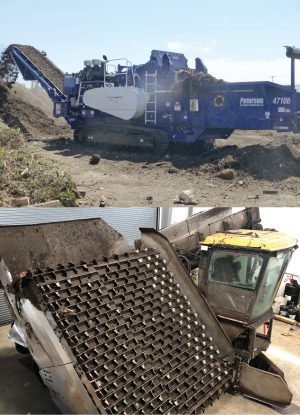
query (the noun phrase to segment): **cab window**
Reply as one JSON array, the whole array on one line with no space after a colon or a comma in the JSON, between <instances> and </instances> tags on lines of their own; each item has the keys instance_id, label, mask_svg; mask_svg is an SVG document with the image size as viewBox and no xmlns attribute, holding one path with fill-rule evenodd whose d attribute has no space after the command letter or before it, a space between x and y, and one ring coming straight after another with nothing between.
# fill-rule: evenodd
<instances>
[{"instance_id":1,"label":"cab window","mask_svg":"<svg viewBox=\"0 0 300 415\"><path fill-rule=\"evenodd\" d=\"M208 281L221 283L244 288L255 289L258 278L259 277L263 262L263 257L259 255L245 254L238 254L226 251L214 251L211 256L208 271Z\"/></svg>"},{"instance_id":2,"label":"cab window","mask_svg":"<svg viewBox=\"0 0 300 415\"><path fill-rule=\"evenodd\" d=\"M282 252L284 253L279 253L275 256L270 258L261 282L258 293L256 302L253 310L252 317L258 317L270 309L272 305L275 296L278 288L278 284L283 271L287 265L292 252Z\"/></svg>"}]
</instances>

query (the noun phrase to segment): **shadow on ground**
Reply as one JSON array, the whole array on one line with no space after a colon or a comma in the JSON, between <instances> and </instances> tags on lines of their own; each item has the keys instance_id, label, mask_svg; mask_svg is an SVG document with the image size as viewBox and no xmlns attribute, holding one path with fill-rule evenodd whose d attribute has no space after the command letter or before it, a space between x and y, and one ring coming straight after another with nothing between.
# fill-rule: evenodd
<instances>
[{"instance_id":1,"label":"shadow on ground","mask_svg":"<svg viewBox=\"0 0 300 415\"><path fill-rule=\"evenodd\" d=\"M272 181L280 181L292 177L300 177L300 157L295 157L288 143L284 143L279 145L251 145L240 148L235 145L230 145L217 148L213 147L204 149L202 145L172 145L169 149L167 157L154 155L145 150L127 149L108 146L85 146L81 144L75 144L72 139L54 139L44 140L44 149L51 152L55 152L62 156L78 158L98 153L105 159L115 161L126 161L136 163L143 163L147 166L155 163L159 164L164 162L169 163L178 169L183 170L188 170L195 173L204 172L215 173L225 168L231 168L246 173L257 179ZM296 150L300 155L300 150Z\"/></svg>"},{"instance_id":2,"label":"shadow on ground","mask_svg":"<svg viewBox=\"0 0 300 415\"><path fill-rule=\"evenodd\" d=\"M48 391L38 378L35 372L33 361L30 355L22 355L14 351L14 346L6 348L2 347L0 353L0 366L1 370L0 377L0 413L36 413L47 414L60 413L56 406L52 402Z\"/></svg>"}]
</instances>

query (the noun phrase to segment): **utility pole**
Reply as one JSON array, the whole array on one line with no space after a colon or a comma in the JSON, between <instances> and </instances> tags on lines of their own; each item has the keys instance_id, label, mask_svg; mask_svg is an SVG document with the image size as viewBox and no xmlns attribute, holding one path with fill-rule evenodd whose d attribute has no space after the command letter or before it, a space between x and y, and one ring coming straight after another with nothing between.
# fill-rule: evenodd
<instances>
[{"instance_id":1,"label":"utility pole","mask_svg":"<svg viewBox=\"0 0 300 415\"><path fill-rule=\"evenodd\" d=\"M273 82L274 82L274 78L278 77L273 75L271 76L270 77L272 81Z\"/></svg>"}]
</instances>

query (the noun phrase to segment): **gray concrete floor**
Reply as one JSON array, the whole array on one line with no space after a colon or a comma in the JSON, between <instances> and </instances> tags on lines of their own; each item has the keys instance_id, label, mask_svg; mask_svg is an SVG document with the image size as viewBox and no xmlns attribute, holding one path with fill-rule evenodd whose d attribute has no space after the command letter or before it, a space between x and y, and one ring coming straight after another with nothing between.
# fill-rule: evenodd
<instances>
[{"instance_id":1,"label":"gray concrete floor","mask_svg":"<svg viewBox=\"0 0 300 415\"><path fill-rule=\"evenodd\" d=\"M33 370L30 355L22 355L17 352L13 343L9 340L7 336L10 326L0 327L0 413L11 414L15 413L20 414L31 414L36 413L45 414L60 413L52 402L47 389L39 381Z\"/></svg>"},{"instance_id":2,"label":"gray concrete floor","mask_svg":"<svg viewBox=\"0 0 300 415\"><path fill-rule=\"evenodd\" d=\"M13 414L11 413L30 414L38 413L43 414L60 413L52 402L46 388L42 386L33 372L30 357L16 352L14 346L7 337L9 326L0 327L0 413ZM289 325L276 321L274 322L273 341L267 353L268 357L284 371L287 382L293 394L293 400L292 405L282 410L272 408L247 399L240 395L225 394L209 408L207 409L206 414L253 414L257 415L272 414L300 414L300 329L292 332Z\"/></svg>"}]
</instances>

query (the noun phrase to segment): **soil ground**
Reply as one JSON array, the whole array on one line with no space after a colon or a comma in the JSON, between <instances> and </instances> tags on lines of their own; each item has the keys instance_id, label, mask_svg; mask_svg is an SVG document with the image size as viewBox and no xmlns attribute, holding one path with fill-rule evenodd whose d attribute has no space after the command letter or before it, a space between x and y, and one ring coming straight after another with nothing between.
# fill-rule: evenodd
<instances>
[{"instance_id":1,"label":"soil ground","mask_svg":"<svg viewBox=\"0 0 300 415\"><path fill-rule=\"evenodd\" d=\"M101 205L116 206L170 206L182 191L192 190L194 203L203 206L299 206L300 194L300 134L286 133L278 133L271 131L237 131L227 140L217 140L213 148L206 150L198 146L178 145L171 147L167 156L160 159L141 151L119 149L100 146L95 147L75 144L71 138L72 132L63 119L54 119L52 115L52 103L41 88L28 89L17 84L11 89L0 88L3 98L0 104L3 119L8 125L19 128L30 140L28 144L34 152L39 153L44 159L57 161L65 171L71 174L84 197L77 202L82 206L99 206L102 199ZM100 164L90 165L91 155L96 153L101 156Z\"/></svg>"},{"instance_id":2,"label":"soil ground","mask_svg":"<svg viewBox=\"0 0 300 415\"><path fill-rule=\"evenodd\" d=\"M100 200L105 200L108 206L143 206L147 205L170 206L182 191L192 190L195 203L202 206L298 206L300 198L300 134L280 134L275 132L237 131L227 140L218 140L214 148L206 152L192 146L172 147L167 156L159 160L147 153L100 147L90 147L76 144L71 139L52 138L31 142L34 150L46 157L62 163L64 170L73 176L79 189L86 192L86 196L78 201L81 206L99 206ZM102 157L98 165L89 165L90 156L95 153ZM226 180L219 177L225 171L231 170L232 179Z\"/></svg>"},{"instance_id":3,"label":"soil ground","mask_svg":"<svg viewBox=\"0 0 300 415\"><path fill-rule=\"evenodd\" d=\"M21 84L17 83L12 86L10 90L10 95L12 95L16 98L26 103L25 104L39 108L43 113L43 118L48 117L52 120L56 126L65 127L67 128L62 130L58 132L60 132L65 134L68 133L69 128L66 121L63 117L57 118L53 117L53 104L46 93L42 88L38 86L34 88L30 89ZM52 122L48 122L52 127ZM70 131L70 137L72 134L71 129ZM52 134L48 130L48 134ZM47 133L47 129L45 132Z\"/></svg>"},{"instance_id":4,"label":"soil ground","mask_svg":"<svg viewBox=\"0 0 300 415\"><path fill-rule=\"evenodd\" d=\"M63 74L61 70L54 65L52 61L48 59L48 58L44 53L29 45L24 45L16 44L10 46L15 46L19 49L38 67L41 72L45 74L50 81L62 92L63 90Z\"/></svg>"},{"instance_id":5,"label":"soil ground","mask_svg":"<svg viewBox=\"0 0 300 415\"><path fill-rule=\"evenodd\" d=\"M27 137L39 139L46 136L58 136L62 135L65 137L70 135L71 131L69 127L63 122L56 122L50 111L49 104L49 99L45 93L40 88L32 89L28 89L18 84L14 85L11 89L8 88L0 81L0 119L10 127L17 128Z\"/></svg>"}]
</instances>

